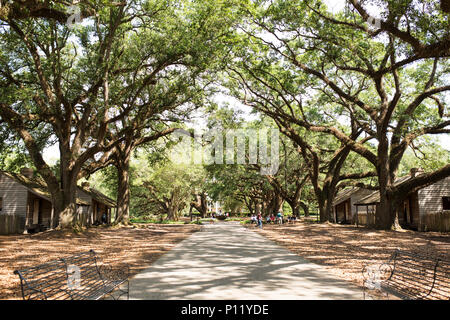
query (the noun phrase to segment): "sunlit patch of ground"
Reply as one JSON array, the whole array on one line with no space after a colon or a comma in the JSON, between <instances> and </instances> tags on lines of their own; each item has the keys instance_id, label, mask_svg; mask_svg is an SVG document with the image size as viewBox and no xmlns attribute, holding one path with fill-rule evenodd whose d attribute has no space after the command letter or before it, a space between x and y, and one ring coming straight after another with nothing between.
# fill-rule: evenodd
<instances>
[{"instance_id":1,"label":"sunlit patch of ground","mask_svg":"<svg viewBox=\"0 0 450 320\"><path fill-rule=\"evenodd\" d=\"M325 223L321 224L304 222L299 222L295 224L275 225L265 225L262 230L252 225L247 226L302 257L327 267L331 273L356 284L362 287L363 281L362 270L365 264L380 263L388 259L395 249L424 252L444 257L450 260L450 234L434 232L418 232L406 230L402 232L390 231L379 231L348 225L340 225Z\"/></svg>"},{"instance_id":2,"label":"sunlit patch of ground","mask_svg":"<svg viewBox=\"0 0 450 320\"><path fill-rule=\"evenodd\" d=\"M201 228L195 225L181 225L145 224L137 227L91 228L84 232L79 234L67 231L52 231L30 235L16 235L0 236L0 299L20 299L20 284L18 276L13 274L14 270L33 266L62 257L92 249L96 251L102 262L111 265L129 264L131 275L135 275L147 267L163 254L171 249L178 243Z\"/></svg>"}]
</instances>

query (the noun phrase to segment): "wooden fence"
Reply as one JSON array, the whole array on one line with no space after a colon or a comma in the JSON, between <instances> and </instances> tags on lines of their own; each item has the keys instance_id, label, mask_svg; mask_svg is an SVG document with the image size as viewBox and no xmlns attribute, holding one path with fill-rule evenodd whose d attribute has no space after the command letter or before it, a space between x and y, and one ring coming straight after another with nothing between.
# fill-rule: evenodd
<instances>
[{"instance_id":1,"label":"wooden fence","mask_svg":"<svg viewBox=\"0 0 450 320\"><path fill-rule=\"evenodd\" d=\"M369 212L368 214L364 212L365 213L358 213L358 225L367 226L371 226L375 225L375 213L373 213Z\"/></svg>"},{"instance_id":2,"label":"wooden fence","mask_svg":"<svg viewBox=\"0 0 450 320\"><path fill-rule=\"evenodd\" d=\"M25 222L25 218L20 216L4 214L0 214L0 235L15 234L22 233L24 229Z\"/></svg>"},{"instance_id":3,"label":"wooden fence","mask_svg":"<svg viewBox=\"0 0 450 320\"><path fill-rule=\"evenodd\" d=\"M427 231L450 232L450 211L446 210L446 211L427 213L421 217L419 230L423 231Z\"/></svg>"}]
</instances>

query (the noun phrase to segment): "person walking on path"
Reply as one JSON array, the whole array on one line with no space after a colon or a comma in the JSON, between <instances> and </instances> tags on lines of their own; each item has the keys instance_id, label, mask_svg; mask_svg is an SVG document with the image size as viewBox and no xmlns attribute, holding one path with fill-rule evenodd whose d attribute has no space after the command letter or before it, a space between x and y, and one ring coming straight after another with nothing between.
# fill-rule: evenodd
<instances>
[{"instance_id":1,"label":"person walking on path","mask_svg":"<svg viewBox=\"0 0 450 320\"><path fill-rule=\"evenodd\" d=\"M282 224L283 222L283 215L281 211L281 209L277 214L277 222L278 224Z\"/></svg>"},{"instance_id":2,"label":"person walking on path","mask_svg":"<svg viewBox=\"0 0 450 320\"><path fill-rule=\"evenodd\" d=\"M260 212L257 217L258 225L262 230L262 216Z\"/></svg>"}]
</instances>

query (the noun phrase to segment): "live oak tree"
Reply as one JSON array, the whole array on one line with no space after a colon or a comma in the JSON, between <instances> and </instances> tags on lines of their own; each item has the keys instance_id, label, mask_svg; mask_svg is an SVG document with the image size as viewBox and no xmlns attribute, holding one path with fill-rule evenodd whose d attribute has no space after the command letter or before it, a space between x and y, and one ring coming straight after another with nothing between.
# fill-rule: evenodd
<instances>
[{"instance_id":1,"label":"live oak tree","mask_svg":"<svg viewBox=\"0 0 450 320\"><path fill-rule=\"evenodd\" d=\"M296 151L286 140L282 142L283 149L280 158L280 168L276 175L268 175L264 176L269 182L274 189L278 191L282 198L288 203L291 208L293 215L298 217L300 214L300 208L302 209L305 216L309 216L309 205L305 199L303 191L309 182L310 184L306 162L300 160L301 158Z\"/></svg>"},{"instance_id":2,"label":"live oak tree","mask_svg":"<svg viewBox=\"0 0 450 320\"><path fill-rule=\"evenodd\" d=\"M4 20L12 19L16 20L32 18L42 18L56 21L62 24L66 23L72 14L68 9L70 2L63 0L43 1L45 0L0 0L0 17ZM80 14L80 18L84 18L89 17L95 14L97 5L101 5L100 1L95 1L83 0L77 3ZM115 3L110 3L110 5L120 6L120 1Z\"/></svg>"},{"instance_id":3,"label":"live oak tree","mask_svg":"<svg viewBox=\"0 0 450 320\"><path fill-rule=\"evenodd\" d=\"M176 129L176 123L188 119L193 110L208 104L206 100L213 72L224 64L229 43L228 34L238 16L233 9L233 4L212 0L199 3L188 1L170 1L154 15L150 17L140 17L139 33L131 36L124 44L125 52L120 58L129 70L136 70L111 84L111 94L116 106L124 116L113 124L106 138L109 143L120 141L112 150L104 152L100 158L90 160L84 169L84 175L88 174L112 164L118 169L117 215L115 222L127 223L129 216L130 189L129 184L129 170L131 155L135 148L169 134ZM199 205L196 200L190 204L205 212L205 197L200 193Z\"/></svg>"},{"instance_id":4,"label":"live oak tree","mask_svg":"<svg viewBox=\"0 0 450 320\"><path fill-rule=\"evenodd\" d=\"M242 32L251 38L256 48L252 53L255 59L242 60L241 67L249 72L254 62L260 71L246 89L254 88L254 82L270 89L274 98L269 105L265 95L259 96L261 105L265 104L266 113L278 118L282 128L289 130L289 126L295 125L312 132L330 135L340 142L342 152L354 151L369 161L377 173L380 192L380 203L376 218L376 227L386 229L397 228L396 208L409 193L449 175L450 165L446 165L436 171L415 177L400 186L394 186L398 168L404 153L414 140L423 135L449 133L448 111L444 94L450 90L448 81L449 29L448 21L436 2L429 1L421 5L411 2L379 1L377 6L380 10L379 27L368 25L369 15L360 2L351 1L343 12L331 15L320 1L300 1L280 0L248 9L250 25L242 28ZM313 104L321 108L314 112L307 106ZM307 150L308 146L304 145L302 149Z\"/></svg>"},{"instance_id":5,"label":"live oak tree","mask_svg":"<svg viewBox=\"0 0 450 320\"><path fill-rule=\"evenodd\" d=\"M61 227L66 227L75 223L76 197L76 184L80 170L85 162L99 152L113 148L114 144L106 145L104 139L108 131L108 125L121 116L112 111L109 93L109 83L114 77L118 77L124 70L113 62L122 54L121 41L127 33L133 31L130 22L137 12L131 9L135 2L131 1L120 5L91 5L96 14L86 26L79 26L72 30L63 22L51 16L42 15L37 17L33 14L19 17L13 14L1 15L1 74L2 80L0 110L0 117L23 141L30 156L38 172L46 182L52 198L52 202ZM59 145L60 155L60 174L58 179L42 156L42 144L39 127L52 131Z\"/></svg>"},{"instance_id":6,"label":"live oak tree","mask_svg":"<svg viewBox=\"0 0 450 320\"><path fill-rule=\"evenodd\" d=\"M273 119L282 133L292 141L298 154L297 161L306 165L302 173L307 173L308 182L312 184L318 205L321 221L331 221L335 218L332 213L332 202L337 190L338 183L347 179L360 179L368 176L375 175L374 171L367 170L349 175L341 174L341 170L351 150L348 146L331 141L327 135L310 132L291 120L295 112L307 113L317 121L322 123L339 124L330 115L331 111L322 114L316 110L316 106L311 101L305 107L295 94L295 90L305 84L291 76L291 72L282 65L278 65L278 58L273 56L265 49L264 46L253 46L254 50L243 50L238 58L236 66L229 66L227 86L232 94L245 104ZM281 189L281 185L271 178L271 183L291 200L287 201L294 206L294 211L298 213L298 206L302 205L306 209L305 203L294 200L300 196L299 192L306 182L299 176L296 185L297 192L289 196ZM354 120L352 121L351 132L355 138L363 131L358 129ZM244 42L244 48L253 47L248 42Z\"/></svg>"},{"instance_id":7,"label":"live oak tree","mask_svg":"<svg viewBox=\"0 0 450 320\"><path fill-rule=\"evenodd\" d=\"M137 216L147 216L150 214L157 215L168 220L178 220L183 209L189 208L191 199L197 188L201 187L202 178L204 174L203 166L197 165L175 163L166 158L152 165L152 168L147 170L147 172L136 172L136 176L134 179L134 188L133 199L134 203L133 214Z\"/></svg>"},{"instance_id":8,"label":"live oak tree","mask_svg":"<svg viewBox=\"0 0 450 320\"><path fill-rule=\"evenodd\" d=\"M85 1L80 5L83 13L92 18L70 30L66 24L63 5L59 2L42 4L41 10L32 10L32 1L21 1L29 10L24 14L18 14L16 1L1 16L3 23L2 36L5 47L2 57L3 100L0 106L0 115L24 142L38 172L47 182L61 227L69 226L74 223L76 181L97 165L113 160L120 171L119 220L128 216L127 167L129 156L134 147L168 133L166 129L152 133L145 119L179 105L181 100L169 101L176 93L174 88L178 87L180 97L189 96L190 85L195 77L183 76L187 83L180 87L183 77L171 78L174 73L194 69L191 74L204 70L220 46L226 47L226 43L217 41L226 33L235 16L232 4L210 1L201 5L191 1L135 1L117 3ZM42 148L37 138L39 126L46 126L57 138L61 155L59 180L42 158ZM164 102L163 95L169 92L166 87L173 88Z\"/></svg>"},{"instance_id":9,"label":"live oak tree","mask_svg":"<svg viewBox=\"0 0 450 320\"><path fill-rule=\"evenodd\" d=\"M265 215L277 212L282 208L284 201L290 200L290 203L298 207L300 200L301 186L295 191L284 189L279 183L278 176L280 169L277 174L268 176L260 174L261 168L260 164L250 164L249 159L249 141L250 135L242 140L246 145L239 145L239 153L245 149L245 164L214 164L205 166L210 174L210 180L208 188L208 193L213 199L228 203L235 199L245 204L251 213L261 212ZM238 114L224 106L211 115L209 119L209 124L212 128L218 126L224 129L223 131L224 145L231 145L226 134L229 130L248 130L254 130L253 132L271 125L271 121L261 121L247 122L240 118ZM295 166L286 166L285 169L289 169L289 177L297 183L293 174ZM224 162L229 155L225 153Z\"/></svg>"}]
</instances>

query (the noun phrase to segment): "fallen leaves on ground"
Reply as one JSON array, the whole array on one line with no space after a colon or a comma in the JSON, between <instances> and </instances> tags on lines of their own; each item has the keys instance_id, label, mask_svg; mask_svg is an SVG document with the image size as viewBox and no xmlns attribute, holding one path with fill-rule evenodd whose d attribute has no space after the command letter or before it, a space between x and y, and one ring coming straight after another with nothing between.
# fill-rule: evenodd
<instances>
[{"instance_id":1,"label":"fallen leaves on ground","mask_svg":"<svg viewBox=\"0 0 450 320\"><path fill-rule=\"evenodd\" d=\"M12 272L15 270L35 266L56 259L93 249L98 255L102 262L113 266L127 263L130 267L130 276L134 275L146 268L163 254L171 249L179 242L201 228L195 225L178 225L147 224L138 226L118 227L93 227L82 233L76 234L70 231L56 230L30 235L16 235L0 236L0 299L21 299L19 277Z\"/></svg>"},{"instance_id":2,"label":"fallen leaves on ground","mask_svg":"<svg viewBox=\"0 0 450 320\"><path fill-rule=\"evenodd\" d=\"M382 231L347 225L341 225L326 223L299 222L294 224L274 225L264 225L263 230L251 225L247 226L304 258L310 261L326 266L330 272L359 286L363 286L364 278L362 272L363 267L368 264L378 264L387 260L391 256L395 249L418 252L425 252L432 255L443 257L448 260L450 256L450 234L434 232L418 232L409 230L395 231Z\"/></svg>"}]
</instances>

